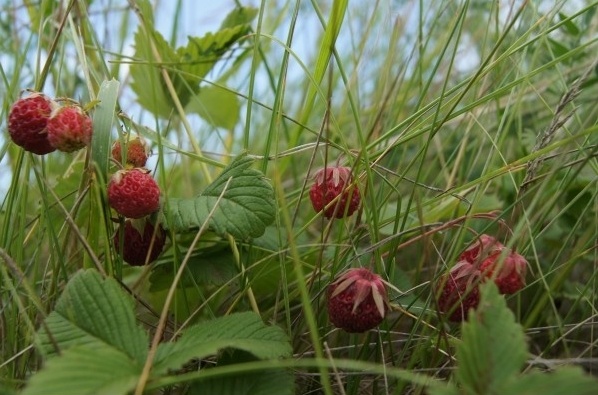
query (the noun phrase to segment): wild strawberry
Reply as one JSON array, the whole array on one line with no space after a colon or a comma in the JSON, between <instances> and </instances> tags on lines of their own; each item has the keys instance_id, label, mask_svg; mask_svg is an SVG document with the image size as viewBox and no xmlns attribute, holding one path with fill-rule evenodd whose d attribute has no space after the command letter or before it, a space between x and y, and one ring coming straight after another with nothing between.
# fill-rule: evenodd
<instances>
[{"instance_id":1,"label":"wild strawberry","mask_svg":"<svg viewBox=\"0 0 598 395\"><path fill-rule=\"evenodd\" d=\"M138 136L132 139L131 139L126 142L126 159L125 164L131 167L144 167L148 158L148 146L145 140L142 137ZM111 152L112 156L117 162L122 163L123 157L120 140L116 140L112 146Z\"/></svg>"},{"instance_id":2,"label":"wild strawberry","mask_svg":"<svg viewBox=\"0 0 598 395\"><path fill-rule=\"evenodd\" d=\"M141 266L155 261L162 251L165 243L165 233L161 225L156 227L144 219L140 221L127 219L124 224L124 230L119 226L113 240L116 251L121 255L124 261L133 266ZM121 248L121 236L122 238L122 251Z\"/></svg>"},{"instance_id":3,"label":"wild strawberry","mask_svg":"<svg viewBox=\"0 0 598 395\"><path fill-rule=\"evenodd\" d=\"M48 139L55 148L63 152L73 152L89 145L92 137L92 123L91 119L83 110L79 105L68 105L67 106L56 108L51 115L47 125L48 135Z\"/></svg>"},{"instance_id":4,"label":"wild strawberry","mask_svg":"<svg viewBox=\"0 0 598 395\"><path fill-rule=\"evenodd\" d=\"M328 312L330 320L335 326L351 333L361 333L378 326L384 318L388 310L388 298L385 284L381 277L364 268L355 268L347 270L329 285L327 292L328 300Z\"/></svg>"},{"instance_id":5,"label":"wild strawberry","mask_svg":"<svg viewBox=\"0 0 598 395\"><path fill-rule=\"evenodd\" d=\"M527 269L527 262L524 257L513 251L509 251L508 255L501 261L502 254L492 255L485 259L480 266L480 270L484 276L494 281L498 288L501 294L512 294L522 289L525 285L525 277ZM499 272L495 273L496 269Z\"/></svg>"},{"instance_id":6,"label":"wild strawberry","mask_svg":"<svg viewBox=\"0 0 598 395\"><path fill-rule=\"evenodd\" d=\"M314 174L315 182L309 192L311 203L316 212L320 212L325 208L324 215L327 219L333 217L340 218L352 215L358 207L360 203L360 195L357 186L351 186L352 178L350 167L341 167L331 166L319 170ZM336 204L328 205L335 200Z\"/></svg>"},{"instance_id":7,"label":"wild strawberry","mask_svg":"<svg viewBox=\"0 0 598 395\"><path fill-rule=\"evenodd\" d=\"M461 261L452 268L450 272L442 276L438 281L436 287L436 292L437 306L440 312L448 315L449 320L455 322L460 322L466 319L469 310L477 308L480 300L479 284L481 280L480 272L475 266L465 261Z\"/></svg>"},{"instance_id":8,"label":"wild strawberry","mask_svg":"<svg viewBox=\"0 0 598 395\"><path fill-rule=\"evenodd\" d=\"M40 155L48 154L56 149L48 141L47 123L53 109L57 104L53 101L41 93L36 92L24 98L17 100L13 105L10 111L8 119L8 128L9 134L13 142L27 151Z\"/></svg>"},{"instance_id":9,"label":"wild strawberry","mask_svg":"<svg viewBox=\"0 0 598 395\"><path fill-rule=\"evenodd\" d=\"M461 253L458 261L466 261L472 264L478 263L490 256L497 255L506 247L495 238L486 234L482 234L476 239L474 243Z\"/></svg>"},{"instance_id":10,"label":"wild strawberry","mask_svg":"<svg viewBox=\"0 0 598 395\"><path fill-rule=\"evenodd\" d=\"M124 216L130 218L140 218L148 215L158 210L159 204L160 191L159 187L147 169L137 168L127 170L120 170L113 175L108 185L108 203L115 211Z\"/></svg>"}]
</instances>

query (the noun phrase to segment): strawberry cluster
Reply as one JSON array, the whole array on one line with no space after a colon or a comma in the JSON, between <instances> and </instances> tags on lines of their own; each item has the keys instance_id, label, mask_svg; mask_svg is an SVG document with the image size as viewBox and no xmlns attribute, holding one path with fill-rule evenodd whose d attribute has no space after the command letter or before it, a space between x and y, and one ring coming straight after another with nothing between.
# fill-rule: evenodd
<instances>
[{"instance_id":1,"label":"strawberry cluster","mask_svg":"<svg viewBox=\"0 0 598 395\"><path fill-rule=\"evenodd\" d=\"M8 119L8 132L13 142L27 151L41 156L57 150L64 152L72 152L90 145L93 131L91 119L81 106L70 99L62 101L68 104L63 105L39 92L32 92L31 94L16 101L11 108Z\"/></svg>"},{"instance_id":2,"label":"strawberry cluster","mask_svg":"<svg viewBox=\"0 0 598 395\"><path fill-rule=\"evenodd\" d=\"M463 321L467 316L468 312L478 306L480 299L479 285L485 281L493 281L501 294L513 294L525 287L525 277L527 269L527 262L524 257L514 251L509 249L493 237L483 234L468 248L460 254L458 263L446 274L440 277L436 285L436 298L439 311L447 316L450 321L457 322Z\"/></svg>"},{"instance_id":3,"label":"strawberry cluster","mask_svg":"<svg viewBox=\"0 0 598 395\"><path fill-rule=\"evenodd\" d=\"M116 140L112 147L112 158L121 168L112 175L107 188L108 203L118 214L126 218L124 225L117 230L113 240L116 251L121 255L124 261L134 266L139 266L151 263L160 255L164 246L166 236L162 226L153 224L149 217L160 208L160 189L157 183L151 175L149 170L144 167L147 161L149 152L147 144L142 137L138 136L129 140L125 138L121 140L126 144L123 150L120 140Z\"/></svg>"}]
</instances>

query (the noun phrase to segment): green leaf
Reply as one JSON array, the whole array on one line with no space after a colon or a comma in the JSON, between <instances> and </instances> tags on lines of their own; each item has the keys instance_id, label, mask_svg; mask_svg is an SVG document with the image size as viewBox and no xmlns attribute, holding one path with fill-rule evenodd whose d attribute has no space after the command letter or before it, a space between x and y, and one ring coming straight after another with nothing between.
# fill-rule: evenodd
<instances>
[{"instance_id":1,"label":"green leaf","mask_svg":"<svg viewBox=\"0 0 598 395\"><path fill-rule=\"evenodd\" d=\"M95 162L97 171L102 175L104 181L106 181L109 167L109 158L111 147L111 136L120 83L113 79L103 81L100 87L97 99L100 102L94 107L93 126L93 132L91 145L92 147L92 160Z\"/></svg>"},{"instance_id":2,"label":"green leaf","mask_svg":"<svg viewBox=\"0 0 598 395\"><path fill-rule=\"evenodd\" d=\"M225 395L292 395L294 392L294 378L291 371L287 370L276 369L277 361L272 361L272 365L273 369L265 369L261 371L248 373L236 373L195 380L190 387L190 393L199 393ZM252 355L242 351L235 350L224 353L218 360L218 367L239 365L247 362L251 362L257 360Z\"/></svg>"},{"instance_id":3,"label":"green leaf","mask_svg":"<svg viewBox=\"0 0 598 395\"><path fill-rule=\"evenodd\" d=\"M130 66L130 72L133 80L131 86L138 97L139 104L154 114L161 117L166 118L170 116L173 109L172 101L169 94L163 87L163 80L157 62L151 49L152 38L157 51L160 55L162 62L169 64L175 64L178 60L177 55L164 38L158 31L151 30L149 34L140 28L135 34L135 59L138 61Z\"/></svg>"},{"instance_id":4,"label":"green leaf","mask_svg":"<svg viewBox=\"0 0 598 395\"><path fill-rule=\"evenodd\" d=\"M295 393L294 388L294 377L290 372L279 370L274 370L270 371L263 371L258 373L244 374L239 374L228 377L220 377L198 382L191 385L190 389L190 393L199 393L225 395L269 395L273 394L280 395L292 395Z\"/></svg>"},{"instance_id":5,"label":"green leaf","mask_svg":"<svg viewBox=\"0 0 598 395\"><path fill-rule=\"evenodd\" d=\"M598 379L586 374L579 367L563 367L557 369L553 372L548 373L538 372L533 372L519 378L506 387L503 393L507 394L528 395L559 395L564 394L587 395L595 395L598 391Z\"/></svg>"},{"instance_id":6,"label":"green leaf","mask_svg":"<svg viewBox=\"0 0 598 395\"><path fill-rule=\"evenodd\" d=\"M157 350L154 367L154 372L165 372L170 369L178 369L186 362L193 358L203 358L215 354L221 349L231 348L245 351L260 359L273 359L291 356L292 350L288 338L281 328L274 326L266 326L257 314L250 312L245 313L238 313L222 317L193 326L187 329L178 341L169 343L162 343Z\"/></svg>"},{"instance_id":7,"label":"green leaf","mask_svg":"<svg viewBox=\"0 0 598 395\"><path fill-rule=\"evenodd\" d=\"M563 24L562 26L566 32L570 35L574 36L578 36L580 34L580 30L578 26L570 19L570 17L565 14L561 12L559 12L559 20L564 23Z\"/></svg>"},{"instance_id":8,"label":"green leaf","mask_svg":"<svg viewBox=\"0 0 598 395\"><path fill-rule=\"evenodd\" d=\"M189 103L186 108L187 111L196 113L213 126L224 128L231 131L237 123L239 118L240 105L237 96L233 93L225 89L215 86L209 86L201 89L199 93L191 98Z\"/></svg>"},{"instance_id":9,"label":"green leaf","mask_svg":"<svg viewBox=\"0 0 598 395\"><path fill-rule=\"evenodd\" d=\"M457 347L456 353L459 364L456 374L456 378L467 394L502 394L511 393L502 389L505 383L519 373L527 358L527 348L522 327L516 323L513 313L508 309L503 296L499 295L498 290L492 281L481 286L481 299L480 304L474 314L470 314L468 321L462 325L462 341Z\"/></svg>"},{"instance_id":10,"label":"green leaf","mask_svg":"<svg viewBox=\"0 0 598 395\"><path fill-rule=\"evenodd\" d=\"M220 30L233 27L240 25L245 25L251 23L258 13L258 9L253 7L245 7L241 6L236 8L228 14L220 26Z\"/></svg>"},{"instance_id":11,"label":"green leaf","mask_svg":"<svg viewBox=\"0 0 598 395\"><path fill-rule=\"evenodd\" d=\"M203 251L198 255L192 255L188 263L186 270L180 282L180 287L193 287L197 284L211 284L219 286L224 284L238 274L238 270L235 261L235 259L230 249L220 249L216 251ZM149 278L150 284L150 292L157 292L170 288L174 279L175 271L173 266L170 262L169 264L161 265L154 267Z\"/></svg>"},{"instance_id":12,"label":"green leaf","mask_svg":"<svg viewBox=\"0 0 598 395\"><path fill-rule=\"evenodd\" d=\"M202 37L189 37L187 45L174 50L159 32L153 29L151 23L141 28L135 33L135 59L138 61L130 66L133 79L132 87L138 97L138 101L144 108L161 117L169 117L174 105L171 93L167 89L163 76L160 72L160 66L166 70L173 85L175 93L184 108L200 90L199 84L222 57L250 31L250 26L245 23L223 28L214 34L210 32ZM228 20L227 24L246 20L250 15L243 17L240 13ZM152 50L152 42L159 55L159 60L155 55Z\"/></svg>"},{"instance_id":13,"label":"green leaf","mask_svg":"<svg viewBox=\"0 0 598 395\"><path fill-rule=\"evenodd\" d=\"M46 395L50 394L71 395L114 395L125 394L134 389L143 366L134 363L127 355L112 348L106 347L101 347L91 350L86 347L75 347L64 352L60 357L49 360L44 368L38 373L32 376L22 395Z\"/></svg>"},{"instance_id":14,"label":"green leaf","mask_svg":"<svg viewBox=\"0 0 598 395\"><path fill-rule=\"evenodd\" d=\"M89 349L100 349L110 347L117 351L124 353L133 360L140 362L145 360L147 353L148 336L137 324L134 313L134 307L132 298L125 294L115 280L109 278L104 280L95 270L91 269L76 273L68 284L57 302L55 309L46 319L38 334L38 342L42 350L49 355L56 354L55 345L63 352L75 346L85 345Z\"/></svg>"},{"instance_id":15,"label":"green leaf","mask_svg":"<svg viewBox=\"0 0 598 395\"><path fill-rule=\"evenodd\" d=\"M164 205L161 212L162 222L166 228L172 228L176 233L199 227L207 220L212 209L216 207L214 215L209 219L209 228L220 235L231 234L234 238L243 239L262 236L267 226L274 221L276 210L273 188L260 171L249 168L253 163L253 159L244 155L234 159L223 171L199 196L189 199L181 199L171 198Z\"/></svg>"}]
</instances>

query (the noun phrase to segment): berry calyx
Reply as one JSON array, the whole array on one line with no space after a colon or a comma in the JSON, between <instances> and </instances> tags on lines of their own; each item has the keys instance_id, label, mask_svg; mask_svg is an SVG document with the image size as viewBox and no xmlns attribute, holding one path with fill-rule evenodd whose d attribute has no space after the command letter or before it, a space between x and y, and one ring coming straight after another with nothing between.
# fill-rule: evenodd
<instances>
[{"instance_id":1,"label":"berry calyx","mask_svg":"<svg viewBox=\"0 0 598 395\"><path fill-rule=\"evenodd\" d=\"M79 105L68 105L56 108L52 113L47 124L48 139L51 145L62 152L72 152L83 148L87 146L91 143L92 133L92 123L91 119L83 110Z\"/></svg>"},{"instance_id":2,"label":"berry calyx","mask_svg":"<svg viewBox=\"0 0 598 395\"><path fill-rule=\"evenodd\" d=\"M341 218L351 216L358 208L361 200L359 191L356 186L351 186L352 178L351 169L348 167L329 166L318 170L314 175L315 181L309 192L311 203L316 212L324 211L325 218ZM331 204L334 200L336 203Z\"/></svg>"},{"instance_id":3,"label":"berry calyx","mask_svg":"<svg viewBox=\"0 0 598 395\"><path fill-rule=\"evenodd\" d=\"M131 220L127 219L122 227L118 228L113 239L114 246L118 254L122 257L124 261L133 266L142 266L155 261L162 251L165 243L166 238L165 233L161 225L155 226L145 219L139 220ZM121 247L121 236L122 238L122 250Z\"/></svg>"},{"instance_id":4,"label":"berry calyx","mask_svg":"<svg viewBox=\"0 0 598 395\"><path fill-rule=\"evenodd\" d=\"M8 132L13 142L24 149L35 154L42 155L52 152L55 150L48 139L47 124L53 109L57 104L42 93L36 92L26 97L17 100L11 108L8 119Z\"/></svg>"},{"instance_id":5,"label":"berry calyx","mask_svg":"<svg viewBox=\"0 0 598 395\"><path fill-rule=\"evenodd\" d=\"M479 270L473 265L466 261L460 261L447 273L438 280L435 291L438 309L440 313L447 314L449 321L456 322L460 322L466 319L469 311L476 308L479 304L480 298L479 284L482 279Z\"/></svg>"},{"instance_id":6,"label":"berry calyx","mask_svg":"<svg viewBox=\"0 0 598 395\"><path fill-rule=\"evenodd\" d=\"M144 167L147 161L149 152L149 148L145 140L139 136L136 137L127 141L125 146L126 148L125 166L130 167ZM111 152L113 159L119 163L123 163L123 153L120 140L116 140L112 146Z\"/></svg>"},{"instance_id":7,"label":"berry calyx","mask_svg":"<svg viewBox=\"0 0 598 395\"><path fill-rule=\"evenodd\" d=\"M503 261L500 254L490 256L483 261L480 266L480 270L485 277L493 280L497 286L501 294L513 294L522 289L525 285L525 277L527 270L527 262L523 256L515 252L510 251Z\"/></svg>"},{"instance_id":8,"label":"berry calyx","mask_svg":"<svg viewBox=\"0 0 598 395\"><path fill-rule=\"evenodd\" d=\"M330 320L335 326L351 333L361 333L374 328L380 324L387 314L389 306L385 283L380 276L364 268L353 268L345 271L333 282L329 286L327 291L328 301L328 312Z\"/></svg>"},{"instance_id":9,"label":"berry calyx","mask_svg":"<svg viewBox=\"0 0 598 395\"><path fill-rule=\"evenodd\" d=\"M127 170L120 170L113 175L108 185L108 204L118 213L129 218L140 218L151 214L159 209L159 203L160 191L159 187L147 169L137 168Z\"/></svg>"},{"instance_id":10,"label":"berry calyx","mask_svg":"<svg viewBox=\"0 0 598 395\"><path fill-rule=\"evenodd\" d=\"M479 263L490 256L497 255L506 247L491 235L483 234L476 239L474 243L461 253L458 261L466 261L472 264Z\"/></svg>"}]
</instances>

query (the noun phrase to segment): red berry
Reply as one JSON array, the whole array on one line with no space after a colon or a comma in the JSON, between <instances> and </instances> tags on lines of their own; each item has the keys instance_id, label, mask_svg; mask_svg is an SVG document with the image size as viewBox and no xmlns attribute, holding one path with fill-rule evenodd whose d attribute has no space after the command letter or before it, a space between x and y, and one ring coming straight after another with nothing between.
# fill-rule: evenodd
<instances>
[{"instance_id":1,"label":"red berry","mask_svg":"<svg viewBox=\"0 0 598 395\"><path fill-rule=\"evenodd\" d=\"M148 146L145 140L142 137L138 136L126 142L126 165L130 165L132 167L144 167L148 158ZM122 163L123 158L120 140L116 140L113 144L111 152L112 156L117 162Z\"/></svg>"},{"instance_id":2,"label":"red berry","mask_svg":"<svg viewBox=\"0 0 598 395\"><path fill-rule=\"evenodd\" d=\"M499 254L506 247L495 238L486 234L483 234L478 237L474 243L461 253L458 261L466 261L472 264L478 263L490 256Z\"/></svg>"},{"instance_id":3,"label":"red berry","mask_svg":"<svg viewBox=\"0 0 598 395\"><path fill-rule=\"evenodd\" d=\"M47 125L48 135L48 139L55 148L63 152L72 152L85 147L91 143L92 133L92 123L91 119L83 110L79 105L68 105L67 106L56 108L52 113Z\"/></svg>"},{"instance_id":4,"label":"red berry","mask_svg":"<svg viewBox=\"0 0 598 395\"><path fill-rule=\"evenodd\" d=\"M120 170L113 175L108 185L108 200L109 204L115 211L124 216L130 218L140 218L151 214L159 209L159 203L160 191L159 187L147 169L137 168L127 170Z\"/></svg>"},{"instance_id":5,"label":"red berry","mask_svg":"<svg viewBox=\"0 0 598 395\"><path fill-rule=\"evenodd\" d=\"M351 216L357 209L360 203L360 195L357 186L351 186L352 178L350 167L332 167L326 167L317 171L314 176L315 182L309 192L311 203L317 213L325 209L324 214L327 219L333 217L340 218ZM328 205L335 200L337 204Z\"/></svg>"},{"instance_id":6,"label":"red berry","mask_svg":"<svg viewBox=\"0 0 598 395\"><path fill-rule=\"evenodd\" d=\"M113 240L116 251L121 255L124 261L133 266L140 266L148 264L156 260L162 251L166 240L165 233L162 226L155 227L149 222L145 220L138 221L130 220L126 220L124 224L124 231L122 235L122 252L120 248L121 244L121 226L117 231Z\"/></svg>"},{"instance_id":7,"label":"red berry","mask_svg":"<svg viewBox=\"0 0 598 395\"><path fill-rule=\"evenodd\" d=\"M14 143L18 145L27 151L40 155L48 154L56 149L48 141L47 123L53 109L57 104L53 101L41 93L36 92L24 98L19 99L13 105L10 111L8 119L8 128L9 134Z\"/></svg>"},{"instance_id":8,"label":"red berry","mask_svg":"<svg viewBox=\"0 0 598 395\"><path fill-rule=\"evenodd\" d=\"M502 294L512 294L522 289L525 285L525 277L527 269L527 262L524 257L514 252L510 251L504 260L501 261L501 254L494 255L490 256L483 261L480 266L480 270L484 276L493 280ZM495 274L495 270L499 271Z\"/></svg>"},{"instance_id":9,"label":"red berry","mask_svg":"<svg viewBox=\"0 0 598 395\"><path fill-rule=\"evenodd\" d=\"M481 279L480 273L475 266L465 261L461 261L452 268L450 272L442 276L438 281L436 287L436 293L437 305L440 313L448 314L448 320L455 322L460 322L466 319L469 310L477 308L480 300L479 284Z\"/></svg>"},{"instance_id":10,"label":"red berry","mask_svg":"<svg viewBox=\"0 0 598 395\"><path fill-rule=\"evenodd\" d=\"M342 273L334 282L329 285L327 293L328 297L328 312L330 320L335 326L351 333L360 333L372 329L380 324L388 311L388 298L385 284L381 277L364 268L353 268Z\"/></svg>"}]
</instances>

